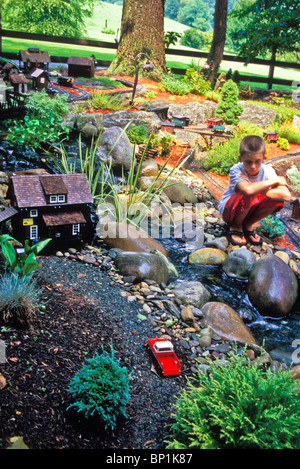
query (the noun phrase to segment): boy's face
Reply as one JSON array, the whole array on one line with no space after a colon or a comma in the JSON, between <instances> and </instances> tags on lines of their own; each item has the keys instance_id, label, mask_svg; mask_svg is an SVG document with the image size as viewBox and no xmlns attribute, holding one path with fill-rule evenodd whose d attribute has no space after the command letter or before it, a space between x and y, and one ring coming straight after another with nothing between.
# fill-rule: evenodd
<instances>
[{"instance_id":1,"label":"boy's face","mask_svg":"<svg viewBox=\"0 0 300 469\"><path fill-rule=\"evenodd\" d=\"M251 176L256 176L259 172L262 164L265 158L265 157L264 153L259 152L261 153L246 153L242 156L239 155L239 160L243 165L247 173Z\"/></svg>"}]
</instances>

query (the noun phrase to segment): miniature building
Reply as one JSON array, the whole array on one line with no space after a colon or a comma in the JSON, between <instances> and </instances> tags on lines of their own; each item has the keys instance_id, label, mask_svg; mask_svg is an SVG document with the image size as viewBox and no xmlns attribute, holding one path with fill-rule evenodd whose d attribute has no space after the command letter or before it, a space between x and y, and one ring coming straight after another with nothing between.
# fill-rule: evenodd
<instances>
[{"instance_id":1,"label":"miniature building","mask_svg":"<svg viewBox=\"0 0 300 469\"><path fill-rule=\"evenodd\" d=\"M69 76L78 77L85 77L89 78L94 76L95 67L94 60L92 57L88 58L84 57L69 57L68 62L68 74Z\"/></svg>"},{"instance_id":2,"label":"miniature building","mask_svg":"<svg viewBox=\"0 0 300 469\"><path fill-rule=\"evenodd\" d=\"M36 48L29 48L26 50L20 50L19 55L20 67L23 61L23 67L27 72L36 68L41 68L45 70L48 70L50 62L51 62L50 58L49 53L45 51L41 51L40 49Z\"/></svg>"},{"instance_id":3,"label":"miniature building","mask_svg":"<svg viewBox=\"0 0 300 469\"><path fill-rule=\"evenodd\" d=\"M37 89L38 90L43 89L47 89L49 85L50 80L48 74L45 70L38 68L37 68L29 75L27 75L28 78L32 80L32 85L33 89Z\"/></svg>"},{"instance_id":4,"label":"miniature building","mask_svg":"<svg viewBox=\"0 0 300 469\"><path fill-rule=\"evenodd\" d=\"M27 238L32 244L41 239L50 238L55 241L90 241L94 235L94 229L91 217L91 208L93 201L86 175L80 173L76 174L64 174L60 175L54 174L12 176L8 192L14 212L11 220L12 228L16 238L23 243Z\"/></svg>"},{"instance_id":5,"label":"miniature building","mask_svg":"<svg viewBox=\"0 0 300 469\"><path fill-rule=\"evenodd\" d=\"M16 74L14 73L10 73L4 80L9 88L10 85L13 89L14 93L22 94L26 94L28 90L28 81L24 74L20 73Z\"/></svg>"}]
</instances>

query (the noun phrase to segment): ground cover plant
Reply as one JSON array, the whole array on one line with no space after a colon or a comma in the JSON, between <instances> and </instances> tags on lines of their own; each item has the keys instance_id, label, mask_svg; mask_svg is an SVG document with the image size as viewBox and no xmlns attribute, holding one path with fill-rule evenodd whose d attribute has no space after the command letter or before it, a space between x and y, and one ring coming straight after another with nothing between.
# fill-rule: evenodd
<instances>
[{"instance_id":1,"label":"ground cover plant","mask_svg":"<svg viewBox=\"0 0 300 469\"><path fill-rule=\"evenodd\" d=\"M66 96L58 95L52 98L44 90L41 92L31 92L26 102L26 114L23 120L15 120L13 124L8 130L7 140L11 146L21 146L34 149L41 148L46 142L51 144L60 142L68 136L68 128L63 125L63 116L69 112Z\"/></svg>"},{"instance_id":2,"label":"ground cover plant","mask_svg":"<svg viewBox=\"0 0 300 469\"><path fill-rule=\"evenodd\" d=\"M68 409L75 408L79 413L83 413L86 418L94 416L98 417L103 424L105 429L115 427L117 416L122 415L126 417L126 406L130 397L130 378L128 370L124 367L120 367L120 360L115 359L113 347L111 345L111 354L102 349L102 354L95 353L93 357L88 359L82 367L74 376L71 380L68 391L71 395L74 402L69 405Z\"/></svg>"},{"instance_id":3,"label":"ground cover plant","mask_svg":"<svg viewBox=\"0 0 300 469\"><path fill-rule=\"evenodd\" d=\"M275 373L256 364L252 364L246 357L232 354L231 358L226 365L218 361L212 362L208 373L201 372L195 381L190 381L188 387L176 400L174 417L176 422L172 425L172 435L168 441L168 449L298 449L300 442L300 403L299 398L300 390L289 372L282 369Z\"/></svg>"}]
</instances>

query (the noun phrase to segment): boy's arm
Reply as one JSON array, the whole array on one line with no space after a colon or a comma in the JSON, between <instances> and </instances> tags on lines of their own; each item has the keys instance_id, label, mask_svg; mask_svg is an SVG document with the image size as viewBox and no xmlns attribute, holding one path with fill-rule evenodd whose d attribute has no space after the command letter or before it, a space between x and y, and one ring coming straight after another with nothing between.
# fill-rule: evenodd
<instances>
[{"instance_id":1,"label":"boy's arm","mask_svg":"<svg viewBox=\"0 0 300 469\"><path fill-rule=\"evenodd\" d=\"M248 181L240 181L236 186L236 190L240 191L244 194L248 196L254 195L259 193L275 200L290 201L291 195L287 187L287 183L283 177L277 176L271 179L260 181L252 183Z\"/></svg>"}]
</instances>

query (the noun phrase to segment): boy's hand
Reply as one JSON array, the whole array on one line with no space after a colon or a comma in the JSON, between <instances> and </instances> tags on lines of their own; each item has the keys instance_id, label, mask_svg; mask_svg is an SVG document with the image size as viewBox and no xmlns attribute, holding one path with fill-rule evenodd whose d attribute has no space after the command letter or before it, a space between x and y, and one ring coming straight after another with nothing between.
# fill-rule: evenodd
<instances>
[{"instance_id":1,"label":"boy's hand","mask_svg":"<svg viewBox=\"0 0 300 469\"><path fill-rule=\"evenodd\" d=\"M284 177L280 176L276 176L275 178L271 180L272 186L280 186L278 185L288 186L288 185Z\"/></svg>"}]
</instances>

